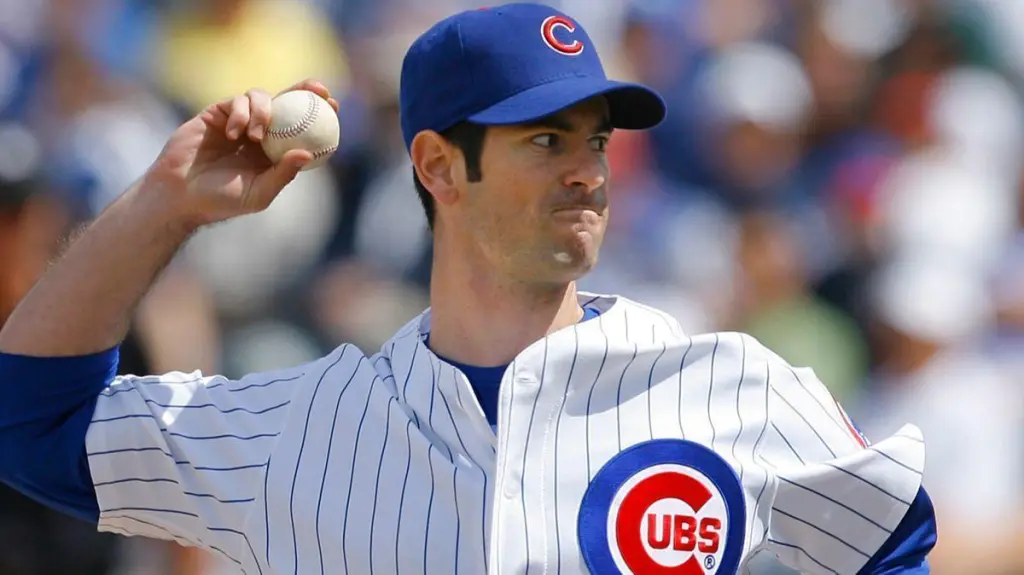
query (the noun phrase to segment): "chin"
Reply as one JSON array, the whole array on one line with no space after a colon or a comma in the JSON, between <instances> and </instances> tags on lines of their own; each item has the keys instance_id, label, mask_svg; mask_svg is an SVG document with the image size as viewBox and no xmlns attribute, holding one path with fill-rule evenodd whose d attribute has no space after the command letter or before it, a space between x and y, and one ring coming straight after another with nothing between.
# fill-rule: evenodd
<instances>
[{"instance_id":1,"label":"chin","mask_svg":"<svg viewBox=\"0 0 1024 575\"><path fill-rule=\"evenodd\" d=\"M603 226L596 227L584 224L558 230L548 236L549 241L537 246L540 250L530 250L535 257L541 256L533 261L538 278L542 277L551 282L562 283L573 281L587 274L596 266L603 237Z\"/></svg>"},{"instance_id":2,"label":"chin","mask_svg":"<svg viewBox=\"0 0 1024 575\"><path fill-rule=\"evenodd\" d=\"M584 276L592 270L596 265L598 261L598 251L595 245L589 249L580 250L578 246L572 246L577 249L568 249L555 252L554 257L555 262L559 270L560 274L565 281L572 281Z\"/></svg>"}]
</instances>

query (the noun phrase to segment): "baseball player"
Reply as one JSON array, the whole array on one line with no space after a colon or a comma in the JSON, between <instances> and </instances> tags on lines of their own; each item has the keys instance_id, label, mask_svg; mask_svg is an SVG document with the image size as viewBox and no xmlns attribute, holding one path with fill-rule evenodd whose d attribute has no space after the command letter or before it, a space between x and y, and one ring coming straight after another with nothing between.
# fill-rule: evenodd
<instances>
[{"instance_id":1,"label":"baseball player","mask_svg":"<svg viewBox=\"0 0 1024 575\"><path fill-rule=\"evenodd\" d=\"M662 98L644 86L608 80L587 32L569 16L542 5L516 4L460 13L434 25L408 49L401 77L401 126L435 242L430 306L371 356L348 344L309 364L235 379L195 373L116 377L117 347L134 307L182 242L204 225L264 209L312 156L296 149L272 166L258 146L268 122L271 95L256 89L210 107L178 129L147 173L94 222L24 300L0 333L0 478L29 495L111 532L168 539L209 549L250 574L542 573L733 574L762 551L807 574L926 573L925 556L936 540L933 512L921 485L925 446L914 426L869 446L812 371L791 366L749 336L735 333L688 335L669 315L623 297L578 292L574 282L594 267L610 210L606 147L613 129L650 129L666 115ZM297 84L330 98L321 83Z\"/></svg>"}]
</instances>

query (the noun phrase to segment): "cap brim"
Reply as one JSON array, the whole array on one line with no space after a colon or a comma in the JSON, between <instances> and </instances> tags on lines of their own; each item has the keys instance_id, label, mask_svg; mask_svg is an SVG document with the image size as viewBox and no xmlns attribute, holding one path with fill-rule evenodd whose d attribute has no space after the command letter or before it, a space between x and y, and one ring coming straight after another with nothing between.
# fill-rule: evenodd
<instances>
[{"instance_id":1,"label":"cap brim","mask_svg":"<svg viewBox=\"0 0 1024 575\"><path fill-rule=\"evenodd\" d=\"M503 125L527 123L550 115L595 96L604 95L608 101L611 121L614 129L641 130L651 128L663 121L666 115L666 105L662 97L653 90L640 84L613 81L599 78L572 77L546 83L518 93L468 118L472 122L490 125Z\"/></svg>"}]
</instances>

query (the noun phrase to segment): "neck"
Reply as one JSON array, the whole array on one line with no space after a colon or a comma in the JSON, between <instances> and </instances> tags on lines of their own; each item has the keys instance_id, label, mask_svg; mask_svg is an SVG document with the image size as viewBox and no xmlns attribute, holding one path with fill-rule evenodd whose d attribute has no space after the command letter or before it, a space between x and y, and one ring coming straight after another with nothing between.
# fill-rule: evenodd
<instances>
[{"instance_id":1,"label":"neck","mask_svg":"<svg viewBox=\"0 0 1024 575\"><path fill-rule=\"evenodd\" d=\"M578 303L575 282L553 285L531 285L477 273L467 259L435 257L430 288L431 322L430 346L434 353L453 361L481 367L507 365L525 348L553 332L579 322L584 314Z\"/></svg>"}]
</instances>

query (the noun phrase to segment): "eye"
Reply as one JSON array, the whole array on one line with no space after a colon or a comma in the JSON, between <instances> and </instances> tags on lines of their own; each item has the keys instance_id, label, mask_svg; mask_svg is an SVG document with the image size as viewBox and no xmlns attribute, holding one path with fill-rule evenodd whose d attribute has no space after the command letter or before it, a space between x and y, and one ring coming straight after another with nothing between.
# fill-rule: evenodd
<instances>
[{"instance_id":1,"label":"eye","mask_svg":"<svg viewBox=\"0 0 1024 575\"><path fill-rule=\"evenodd\" d=\"M596 151L601 152L605 152L609 141L609 136L594 136L590 141L592 148Z\"/></svg>"},{"instance_id":2,"label":"eye","mask_svg":"<svg viewBox=\"0 0 1024 575\"><path fill-rule=\"evenodd\" d=\"M531 140L532 143L541 147L548 148L553 148L557 146L559 136L556 134L546 133L534 136Z\"/></svg>"}]
</instances>

